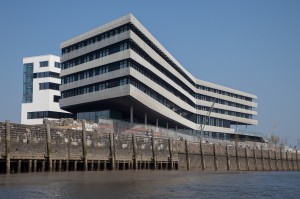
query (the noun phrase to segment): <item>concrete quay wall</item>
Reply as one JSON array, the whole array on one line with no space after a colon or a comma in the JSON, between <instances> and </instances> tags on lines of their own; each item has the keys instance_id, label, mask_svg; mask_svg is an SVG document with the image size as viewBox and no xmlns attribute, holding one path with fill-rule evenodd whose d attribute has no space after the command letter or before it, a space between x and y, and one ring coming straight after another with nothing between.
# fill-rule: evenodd
<instances>
[{"instance_id":1,"label":"concrete quay wall","mask_svg":"<svg viewBox=\"0 0 300 199\"><path fill-rule=\"evenodd\" d=\"M225 170L248 171L290 171L299 170L299 162L300 155L297 153L248 148L242 148L236 145L207 144L200 142L190 142L186 140L175 140L168 138L163 138L148 136L138 136L134 134L111 133L105 133L99 130L89 131L85 131L85 123L82 124L83 130L76 130L56 127L54 128L48 124L42 125L23 125L8 122L0 122L0 173L42 172L63 171L114 170L143 169L167 169L202 170Z\"/></svg>"}]
</instances>

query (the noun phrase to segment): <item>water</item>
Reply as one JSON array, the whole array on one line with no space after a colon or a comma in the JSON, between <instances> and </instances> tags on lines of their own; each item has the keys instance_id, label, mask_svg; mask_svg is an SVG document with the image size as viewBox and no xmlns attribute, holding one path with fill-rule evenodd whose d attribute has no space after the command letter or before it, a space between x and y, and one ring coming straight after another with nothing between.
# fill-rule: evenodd
<instances>
[{"instance_id":1,"label":"water","mask_svg":"<svg viewBox=\"0 0 300 199\"><path fill-rule=\"evenodd\" d=\"M270 198L282 198L287 199L291 198L300 199L300 172L220 172L182 171L98 171L89 172L40 173L32 173L7 175L0 175L0 198L66 198L126 198L130 199L135 198L162 198L166 199L173 198L233 198L259 199Z\"/></svg>"}]
</instances>

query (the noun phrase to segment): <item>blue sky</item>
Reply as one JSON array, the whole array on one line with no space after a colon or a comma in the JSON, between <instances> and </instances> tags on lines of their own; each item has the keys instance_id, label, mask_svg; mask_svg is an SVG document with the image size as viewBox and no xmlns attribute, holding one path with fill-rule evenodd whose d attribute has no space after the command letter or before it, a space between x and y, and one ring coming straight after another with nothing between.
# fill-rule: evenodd
<instances>
[{"instance_id":1,"label":"blue sky","mask_svg":"<svg viewBox=\"0 0 300 199\"><path fill-rule=\"evenodd\" d=\"M61 42L126 14L133 13L139 20L189 72L198 78L258 95L258 114L259 125L249 129L269 134L275 125L274 133L295 146L300 135L299 122L300 102L300 1L295 0L279 1L275 0L251 1L244 0L230 1L175 1L137 1L124 0L114 1L91 1L59 0L43 1L33 0L21 1L11 0L1 2L0 13L0 56L1 60L0 87L1 91L0 106L0 121L9 120L13 122L20 122L20 116L22 96L22 58L28 56L51 54L61 55L59 47Z\"/></svg>"}]
</instances>

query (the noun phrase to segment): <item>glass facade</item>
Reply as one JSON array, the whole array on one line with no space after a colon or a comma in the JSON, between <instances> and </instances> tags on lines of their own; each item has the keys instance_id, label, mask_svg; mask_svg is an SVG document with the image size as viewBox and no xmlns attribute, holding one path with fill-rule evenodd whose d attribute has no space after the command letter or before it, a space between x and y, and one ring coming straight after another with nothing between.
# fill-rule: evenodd
<instances>
[{"instance_id":1,"label":"glass facade","mask_svg":"<svg viewBox=\"0 0 300 199\"><path fill-rule=\"evenodd\" d=\"M39 83L39 90L45 90L50 89L55 90L59 90L59 85L61 84L58 84L50 82L45 82L47 83Z\"/></svg>"},{"instance_id":2,"label":"glass facade","mask_svg":"<svg viewBox=\"0 0 300 199\"><path fill-rule=\"evenodd\" d=\"M28 112L27 115L27 119L31 119L48 118L52 118L56 119L65 118L73 118L73 114L59 112L49 111L39 111L37 112Z\"/></svg>"},{"instance_id":3,"label":"glass facade","mask_svg":"<svg viewBox=\"0 0 300 199\"><path fill-rule=\"evenodd\" d=\"M23 70L23 103L32 103L33 89L33 63L26 63L25 65L24 63Z\"/></svg>"},{"instance_id":4,"label":"glass facade","mask_svg":"<svg viewBox=\"0 0 300 199\"><path fill-rule=\"evenodd\" d=\"M40 67L47 67L49 64L49 62L47 61L41 61L40 63Z\"/></svg>"}]
</instances>

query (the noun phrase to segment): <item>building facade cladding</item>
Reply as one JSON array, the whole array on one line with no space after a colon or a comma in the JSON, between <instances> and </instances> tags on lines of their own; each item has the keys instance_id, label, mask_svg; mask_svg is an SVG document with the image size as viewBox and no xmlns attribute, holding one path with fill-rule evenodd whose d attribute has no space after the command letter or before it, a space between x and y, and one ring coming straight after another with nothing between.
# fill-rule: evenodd
<instances>
[{"instance_id":1,"label":"building facade cladding","mask_svg":"<svg viewBox=\"0 0 300 199\"><path fill-rule=\"evenodd\" d=\"M151 114L159 120L167 122L169 127L184 128L198 130L201 124L206 123L204 131L232 133L234 131L229 125L257 125L257 120L253 119L253 115L257 115L255 109L257 105L254 100L258 98L254 95L200 80L196 79L179 64L168 52L143 26L133 15L129 14L98 28L71 39L61 44L62 54L61 58L62 64L62 69L61 73L62 81L60 88L62 96L60 103L63 109L76 113L80 113L80 117L89 112L95 115L96 109L90 108L84 109L85 105L91 104L100 105L116 99L126 99L130 103L124 103L116 100L112 107L117 108L121 106L129 111L132 105L134 118L142 120L143 115L147 114L147 119L151 121ZM215 101L210 117L205 116ZM119 117L123 119L130 119L130 113ZM120 88L125 88L121 93Z\"/></svg>"},{"instance_id":2,"label":"building facade cladding","mask_svg":"<svg viewBox=\"0 0 300 199\"><path fill-rule=\"evenodd\" d=\"M60 109L59 104L60 93L59 88L60 83L61 85L60 72L60 57L52 55L45 55L41 56L27 57L23 59L23 98L21 112L21 124L43 124L43 118L56 119L67 117L73 117L70 113Z\"/></svg>"}]
</instances>

